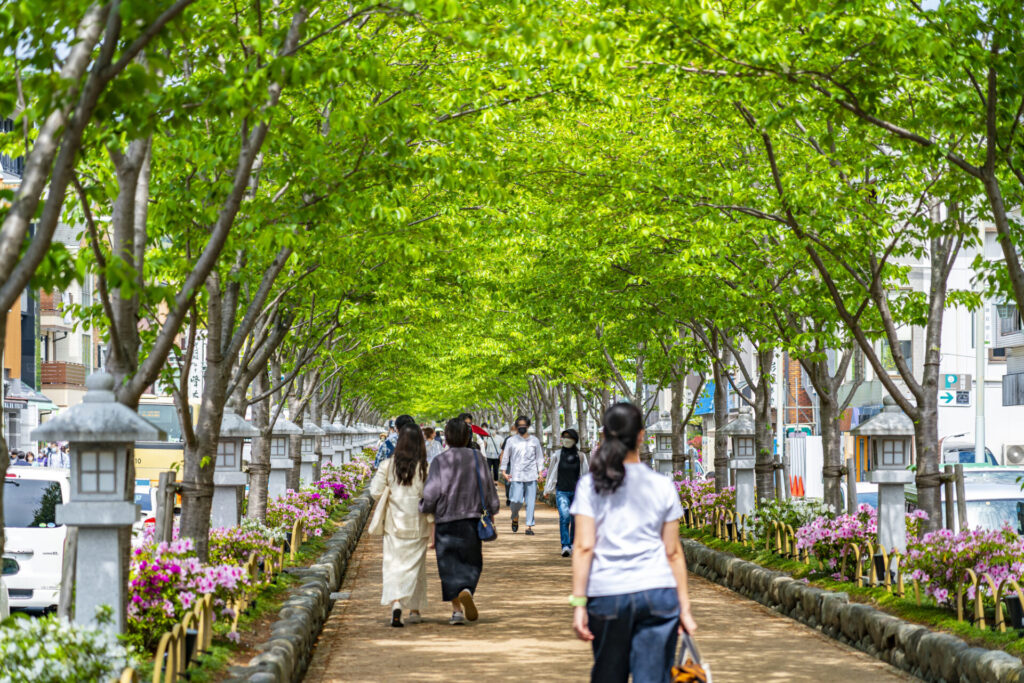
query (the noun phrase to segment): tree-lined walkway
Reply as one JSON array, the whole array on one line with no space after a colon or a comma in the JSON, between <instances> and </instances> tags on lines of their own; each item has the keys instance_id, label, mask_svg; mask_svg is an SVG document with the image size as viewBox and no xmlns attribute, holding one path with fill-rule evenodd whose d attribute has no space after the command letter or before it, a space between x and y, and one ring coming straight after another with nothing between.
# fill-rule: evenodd
<instances>
[{"instance_id":1,"label":"tree-lined walkway","mask_svg":"<svg viewBox=\"0 0 1024 683\"><path fill-rule=\"evenodd\" d=\"M571 612L565 600L570 590L570 560L558 557L558 513L545 506L538 506L536 537L510 533L507 509L498 518L500 538L484 548L484 569L477 600L481 613L480 621L462 628L447 625L450 608L439 601L440 588L432 551L428 557L431 603L425 612L425 623L395 629L388 626L389 616L379 604L381 575L381 538L365 536L354 554L343 590L352 593L348 601L338 601L319 640L306 681L310 683L411 680L438 681L444 680L499 681L545 680L580 681L587 678L591 662L590 646L579 641L571 634ZM715 681L841 681L847 683L912 680L877 660L839 644L814 631L716 585L691 577L691 596L705 656L714 664Z\"/></svg>"}]
</instances>

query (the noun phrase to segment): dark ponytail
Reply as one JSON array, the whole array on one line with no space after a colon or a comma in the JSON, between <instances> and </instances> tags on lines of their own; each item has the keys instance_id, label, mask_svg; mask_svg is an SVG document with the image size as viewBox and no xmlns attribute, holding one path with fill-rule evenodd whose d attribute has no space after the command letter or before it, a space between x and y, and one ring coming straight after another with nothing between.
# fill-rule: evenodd
<instances>
[{"instance_id":1,"label":"dark ponytail","mask_svg":"<svg viewBox=\"0 0 1024 683\"><path fill-rule=\"evenodd\" d=\"M623 483L626 473L624 462L627 453L637 448L639 434L644 428L643 418L639 409L631 403L623 402L612 405L605 411L603 421L604 438L590 464L590 469L595 489L599 494L614 493Z\"/></svg>"}]
</instances>

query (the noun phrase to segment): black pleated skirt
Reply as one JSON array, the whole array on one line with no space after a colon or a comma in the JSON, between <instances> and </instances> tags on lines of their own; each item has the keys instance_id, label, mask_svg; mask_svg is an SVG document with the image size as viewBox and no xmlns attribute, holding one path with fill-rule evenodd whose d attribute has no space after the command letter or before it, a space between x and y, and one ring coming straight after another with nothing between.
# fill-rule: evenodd
<instances>
[{"instance_id":1,"label":"black pleated skirt","mask_svg":"<svg viewBox=\"0 0 1024 683\"><path fill-rule=\"evenodd\" d=\"M477 534L477 519L465 519L448 522L437 523L435 540L437 561L442 588L442 600L449 601L455 599L462 590L466 589L475 594L482 568L482 557L481 542Z\"/></svg>"}]
</instances>

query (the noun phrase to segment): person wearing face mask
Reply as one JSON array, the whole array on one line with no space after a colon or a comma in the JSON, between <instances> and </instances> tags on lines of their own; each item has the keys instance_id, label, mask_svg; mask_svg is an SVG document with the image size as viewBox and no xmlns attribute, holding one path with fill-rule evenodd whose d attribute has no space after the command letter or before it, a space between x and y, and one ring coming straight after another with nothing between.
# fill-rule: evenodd
<instances>
[{"instance_id":1,"label":"person wearing face mask","mask_svg":"<svg viewBox=\"0 0 1024 683\"><path fill-rule=\"evenodd\" d=\"M519 416L515 421L516 434L509 438L503 451L500 467L503 477L511 483L509 491L510 508L512 516L512 532L517 533L519 526L519 511L526 506L526 535L533 536L534 518L537 487L537 480L544 463L543 451L539 440L529 433L530 420L524 416Z\"/></svg>"},{"instance_id":2,"label":"person wearing face mask","mask_svg":"<svg viewBox=\"0 0 1024 683\"><path fill-rule=\"evenodd\" d=\"M559 514L561 550L561 557L571 557L576 525L569 510L573 502L578 481L589 469L588 458L578 448L579 437L576 430L569 428L560 433L562 448L553 454L548 467L548 475L544 491L545 496L554 493Z\"/></svg>"}]
</instances>

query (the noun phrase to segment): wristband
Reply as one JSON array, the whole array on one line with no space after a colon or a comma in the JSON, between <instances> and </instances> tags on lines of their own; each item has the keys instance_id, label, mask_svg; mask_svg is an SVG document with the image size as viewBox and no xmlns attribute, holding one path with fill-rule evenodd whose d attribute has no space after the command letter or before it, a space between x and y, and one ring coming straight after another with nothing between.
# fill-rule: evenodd
<instances>
[{"instance_id":1,"label":"wristband","mask_svg":"<svg viewBox=\"0 0 1024 683\"><path fill-rule=\"evenodd\" d=\"M568 601L571 607L584 607L587 605L588 601L587 597L583 596L579 596L570 595Z\"/></svg>"}]
</instances>

